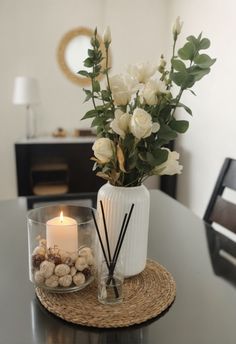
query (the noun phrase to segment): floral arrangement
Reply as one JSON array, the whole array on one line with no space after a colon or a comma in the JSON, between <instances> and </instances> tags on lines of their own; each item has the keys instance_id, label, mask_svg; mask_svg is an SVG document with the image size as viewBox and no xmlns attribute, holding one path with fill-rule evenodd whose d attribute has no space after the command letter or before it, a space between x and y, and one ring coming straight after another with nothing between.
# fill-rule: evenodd
<instances>
[{"instance_id":1,"label":"floral arrangement","mask_svg":"<svg viewBox=\"0 0 236 344\"><path fill-rule=\"evenodd\" d=\"M188 114L192 114L191 109L180 102L183 91L190 91L193 95L192 86L210 72L210 68L216 60L200 51L209 49L210 43L208 38L203 38L201 34L196 37L192 35L187 37L185 45L176 52L176 43L183 24L178 16L172 28L173 38L173 54L168 65L162 54L159 65L155 66L149 63L141 63L133 66L129 66L125 74L109 76L109 50L112 39L109 27L105 30L102 43L98 40L96 28L91 41L92 49L88 49L88 56L84 62L84 67L90 67L89 71L83 70L77 73L91 80L91 89L84 89L86 96L86 101L92 100L93 108L84 115L83 119L92 118L91 126L96 128L98 137L93 146L94 155L91 159L95 161L94 169L99 176L109 181L112 185L130 187L139 185L148 177L152 175L172 175L181 173L182 167L179 163L179 153L168 150L168 144L180 134L185 133L189 125L188 120L177 120L176 115L176 108L183 108ZM106 86L103 90L99 81L101 76L105 76ZM105 58L105 69L101 63ZM101 44L105 46L103 55Z\"/></svg>"}]
</instances>

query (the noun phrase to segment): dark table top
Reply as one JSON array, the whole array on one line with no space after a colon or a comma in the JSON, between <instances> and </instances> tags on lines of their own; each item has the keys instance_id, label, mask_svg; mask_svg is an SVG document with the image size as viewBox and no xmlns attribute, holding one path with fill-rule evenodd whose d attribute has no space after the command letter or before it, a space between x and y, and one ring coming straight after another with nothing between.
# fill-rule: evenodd
<instances>
[{"instance_id":1,"label":"dark table top","mask_svg":"<svg viewBox=\"0 0 236 344\"><path fill-rule=\"evenodd\" d=\"M169 270L176 280L177 290L176 299L168 311L156 319L138 326L134 326L124 329L118 329L101 330L72 325L63 321L52 315L43 308L36 299L33 286L28 278L28 272L26 214L26 206L25 199L0 202L0 344L67 344L80 343L84 344L121 343L200 344L222 343L231 344L236 343L236 311L235 264L230 263L219 255L219 251L228 250L230 257L236 254L233 242L217 233L211 228L206 226L203 221L182 205L159 191L151 191L151 204L149 242L149 257L157 260Z\"/></svg>"}]
</instances>

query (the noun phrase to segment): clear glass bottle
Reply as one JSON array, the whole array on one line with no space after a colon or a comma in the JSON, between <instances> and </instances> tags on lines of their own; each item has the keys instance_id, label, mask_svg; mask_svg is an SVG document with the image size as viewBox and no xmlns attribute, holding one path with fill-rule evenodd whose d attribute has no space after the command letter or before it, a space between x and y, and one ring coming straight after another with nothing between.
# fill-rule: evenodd
<instances>
[{"instance_id":1,"label":"clear glass bottle","mask_svg":"<svg viewBox=\"0 0 236 344\"><path fill-rule=\"evenodd\" d=\"M114 269L109 270L107 265L105 261L102 262L98 269L98 301L104 304L114 304L121 303L123 299L123 287L124 275L123 271L124 267L123 266L122 259L119 259Z\"/></svg>"}]
</instances>

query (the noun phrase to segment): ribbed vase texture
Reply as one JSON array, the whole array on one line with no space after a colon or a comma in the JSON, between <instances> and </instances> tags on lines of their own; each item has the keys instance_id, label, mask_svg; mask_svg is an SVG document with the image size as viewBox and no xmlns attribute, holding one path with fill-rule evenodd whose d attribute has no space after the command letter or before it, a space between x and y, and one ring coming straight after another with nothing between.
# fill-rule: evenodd
<instances>
[{"instance_id":1,"label":"ribbed vase texture","mask_svg":"<svg viewBox=\"0 0 236 344\"><path fill-rule=\"evenodd\" d=\"M108 232L109 240L111 248L111 254L114 253L116 242L117 242L123 219L124 219L125 213L129 213L132 203L134 203L134 208L133 210L122 247L121 254L122 260L124 264L124 274L126 277L135 275L144 270L146 264L148 237L149 219L150 197L149 192L145 186L143 185L135 187L116 187L107 183L101 187L98 193L98 198L97 209L98 211L100 228L104 230L102 224L102 220L100 204L100 200L102 200L104 209ZM105 238L103 232L103 242Z\"/></svg>"}]
</instances>

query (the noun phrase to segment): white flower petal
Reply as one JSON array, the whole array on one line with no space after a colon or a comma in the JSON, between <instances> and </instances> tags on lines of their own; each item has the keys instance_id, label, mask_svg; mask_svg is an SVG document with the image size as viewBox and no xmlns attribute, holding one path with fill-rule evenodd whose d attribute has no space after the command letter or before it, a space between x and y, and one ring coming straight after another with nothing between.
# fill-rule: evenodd
<instances>
[{"instance_id":1,"label":"white flower petal","mask_svg":"<svg viewBox=\"0 0 236 344\"><path fill-rule=\"evenodd\" d=\"M160 124L158 122L154 122L152 126L152 132L154 133L158 132L160 128Z\"/></svg>"},{"instance_id":2,"label":"white flower petal","mask_svg":"<svg viewBox=\"0 0 236 344\"><path fill-rule=\"evenodd\" d=\"M148 62L144 63L140 63L135 65L132 65L128 66L127 70L130 75L134 78L138 80L138 82L143 83L147 82L150 77L154 75L157 70L157 66L155 66L151 64Z\"/></svg>"},{"instance_id":3,"label":"white flower petal","mask_svg":"<svg viewBox=\"0 0 236 344\"><path fill-rule=\"evenodd\" d=\"M94 143L92 147L92 149L94 152L95 157L102 163L106 163L110 161L112 159L114 150L114 142L107 138L98 138Z\"/></svg>"},{"instance_id":4,"label":"white flower petal","mask_svg":"<svg viewBox=\"0 0 236 344\"><path fill-rule=\"evenodd\" d=\"M178 153L175 151L170 151L170 150L166 148L161 148L168 151L168 157L166 161L162 164L157 166L156 167L153 172L158 175L168 175L181 174L183 167L184 166L180 165L178 160L179 158L179 153Z\"/></svg>"},{"instance_id":5,"label":"white flower petal","mask_svg":"<svg viewBox=\"0 0 236 344\"><path fill-rule=\"evenodd\" d=\"M144 110L140 108L136 108L131 118L130 123L130 130L133 135L138 139L145 138L151 135L153 123L152 122L152 118L150 114Z\"/></svg>"}]
</instances>

